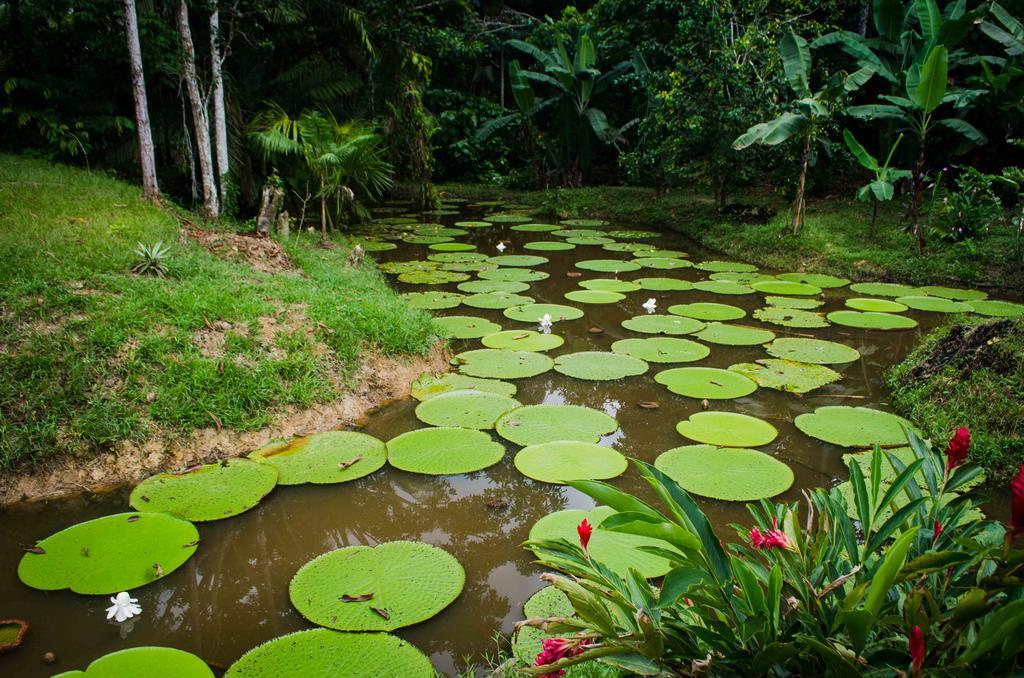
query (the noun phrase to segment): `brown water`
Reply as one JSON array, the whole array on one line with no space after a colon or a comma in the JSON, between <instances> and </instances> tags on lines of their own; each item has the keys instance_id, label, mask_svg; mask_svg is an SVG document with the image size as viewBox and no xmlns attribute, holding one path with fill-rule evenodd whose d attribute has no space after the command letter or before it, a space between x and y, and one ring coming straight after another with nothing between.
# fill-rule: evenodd
<instances>
[{"instance_id":1,"label":"brown water","mask_svg":"<svg viewBox=\"0 0 1024 678\"><path fill-rule=\"evenodd\" d=\"M359 481L330 486L279 487L257 507L238 517L199 525L202 542L194 558L164 579L134 591L143 609L142 616L121 626L105 620L107 597L36 591L21 584L16 575L21 543L30 544L78 521L127 510L127 492L10 507L0 512L0 618L22 618L33 626L22 649L0 658L0 676L33 677L82 667L107 652L139 645L166 645L194 652L215 666L227 667L249 648L283 634L310 627L291 606L286 586L297 568L318 555L343 546L403 539L429 542L449 550L466 568L466 586L458 600L431 620L396 633L427 653L438 671L447 674L485 665L485 656L496 652L495 633L509 634L525 600L542 586L531 554L520 547L532 523L553 510L592 507L591 499L569 488L538 483L520 475L511 463L516 449L511 444L503 462L473 474L437 477L412 474L387 467ZM500 224L457 238L491 254L499 238L512 242L504 254L525 253L548 256L549 279L534 283L526 294L541 302L579 306L587 313L582 319L554 324L553 331L567 340L553 355L584 350L608 350L614 340L640 335L621 328L621 321L644 312L640 304L653 295L662 314L673 303L710 301L741 306L749 315L737 323L770 329L780 336L811 336L844 343L860 351L862 359L836 368L844 379L802 397L762 388L746 398L714 402L713 409L746 413L771 421L781 433L775 442L761 449L792 466L796 484L776 501L796 501L802 488L826 486L846 478L841 449L815 440L794 429L793 417L824 405L866 405L887 409L882 372L909 352L923 333L944 321L942 314L908 311L921 327L906 331L871 331L838 327L793 331L756 321L748 313L763 305L763 295L729 296L699 292L634 292L615 305L578 305L563 298L580 280L611 276L587 271L582 279L566 277L576 261L596 258L629 259L631 255L583 245L569 252L531 252L520 247L525 241L557 239L543 233L518 233ZM676 365L652 365L647 375L611 382L579 381L553 372L516 382L521 403L567 403L598 408L617 418L622 428L603 440L627 455L650 461L663 451L688 443L674 430L675 423L700 410L700 402L674 395L653 381L654 373ZM371 415L361 430L385 440L420 426L413 413L415 400L394 402ZM724 539L734 539L729 523L750 521L743 505L702 499L701 504ZM719 367L768 357L762 348L711 345L711 355L698 364ZM664 234L653 245L690 252L692 261L721 258L674 234ZM423 259L431 252L425 245L400 244L398 250L374 255L380 261ZM622 279L659 276L699 280L708 274L691 268L671 271L642 270L620 275ZM461 307L437 313L484 316L508 328L531 328L492 311ZM824 311L839 310L850 291L826 290ZM629 491L647 491L632 469L613 483ZM437 220L445 223L481 217L479 210ZM397 284L401 290L456 289L455 284L429 287ZM481 346L473 340L452 342L456 352ZM638 401L660 402L659 410L640 409ZM55 652L57 664L43 664L44 652ZM495 499L509 502L505 509L487 508ZM588 333L590 327L602 327L603 334Z\"/></svg>"}]
</instances>

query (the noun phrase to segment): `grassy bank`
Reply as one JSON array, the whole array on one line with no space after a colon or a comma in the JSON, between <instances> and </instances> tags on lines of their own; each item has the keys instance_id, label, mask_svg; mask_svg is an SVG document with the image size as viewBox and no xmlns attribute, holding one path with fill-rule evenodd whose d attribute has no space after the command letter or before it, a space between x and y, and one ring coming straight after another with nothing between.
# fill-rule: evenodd
<instances>
[{"instance_id":1,"label":"grassy bank","mask_svg":"<svg viewBox=\"0 0 1024 678\"><path fill-rule=\"evenodd\" d=\"M1012 290L1024 289L1024 262L1013 229L1007 226L970 241L949 244L935 239L924 255L918 254L915 240L904 230L896 204L880 210L878 236L870 237L870 207L847 198L810 199L804 229L794 237L789 231L788 204L772 194L738 195L734 200L766 208L775 214L765 223L743 223L743 216L720 215L709 195L678 190L658 199L650 189L627 187L597 187L528 192L502 190L472 185L454 184L440 187L450 195L476 199L503 199L533 206L536 210L566 217L588 216L639 224L652 224L682 232L707 247L761 266L784 270L818 270L861 280L873 279L916 284L942 283Z\"/></svg>"},{"instance_id":2,"label":"grassy bank","mask_svg":"<svg viewBox=\"0 0 1024 678\"><path fill-rule=\"evenodd\" d=\"M391 355L426 352L436 340L429 316L404 304L371 266L349 267L344 248L321 249L308 234L246 252L245 241L219 231L184 235L176 211L141 203L138 188L101 175L11 156L0 156L0 385L0 470L16 469L68 454L88 455L122 440L143 441L157 432L176 433L211 426L250 431L266 425L283 405L303 407L340 397L364 353ZM133 275L137 242L171 245L168 277ZM239 224L223 223L217 229L239 230Z\"/></svg>"},{"instance_id":3,"label":"grassy bank","mask_svg":"<svg viewBox=\"0 0 1024 678\"><path fill-rule=\"evenodd\" d=\"M989 480L1002 481L1014 475L1024 460L1024 320L973 320L956 321L931 333L907 358L888 372L887 382L892 391L891 402L898 412L912 419L934 440L947 440L958 426L968 426L972 435L972 459L986 467Z\"/></svg>"}]
</instances>

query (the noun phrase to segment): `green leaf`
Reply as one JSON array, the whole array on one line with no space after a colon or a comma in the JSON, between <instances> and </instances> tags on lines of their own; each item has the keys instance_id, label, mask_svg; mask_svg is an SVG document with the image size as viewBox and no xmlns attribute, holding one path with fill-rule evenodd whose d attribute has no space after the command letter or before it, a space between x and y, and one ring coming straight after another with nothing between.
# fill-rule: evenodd
<instances>
[{"instance_id":1,"label":"green leaf","mask_svg":"<svg viewBox=\"0 0 1024 678\"><path fill-rule=\"evenodd\" d=\"M776 145L785 141L801 131L809 121L804 114L787 112L770 121L755 125L750 128L733 142L732 147L736 150L741 150L754 144L769 145Z\"/></svg>"},{"instance_id":2,"label":"green leaf","mask_svg":"<svg viewBox=\"0 0 1024 678\"><path fill-rule=\"evenodd\" d=\"M843 136L846 146L862 166L870 170L875 171L879 171L879 165L876 159L868 153L864 147L859 143L850 131L846 129Z\"/></svg>"},{"instance_id":3,"label":"green leaf","mask_svg":"<svg viewBox=\"0 0 1024 678\"><path fill-rule=\"evenodd\" d=\"M1018 630L1024 625L1024 600L1016 600L993 612L985 623L977 632L977 639L972 647L959 658L958 664L966 665L972 663L992 650L1004 641L1010 641L1012 646L1019 647L1021 635ZM1013 642L1011 634L1016 634L1017 641Z\"/></svg>"},{"instance_id":4,"label":"green leaf","mask_svg":"<svg viewBox=\"0 0 1024 678\"><path fill-rule=\"evenodd\" d=\"M888 181L882 180L875 180L868 185L868 186L877 201L883 202L891 200L894 195L894 185Z\"/></svg>"},{"instance_id":5,"label":"green leaf","mask_svg":"<svg viewBox=\"0 0 1024 678\"><path fill-rule=\"evenodd\" d=\"M893 43L898 42L904 21L903 3L899 0L874 0L873 7L873 18L874 24L880 36L887 41Z\"/></svg>"},{"instance_id":6,"label":"green leaf","mask_svg":"<svg viewBox=\"0 0 1024 678\"><path fill-rule=\"evenodd\" d=\"M898 573L905 563L908 551L917 533L916 527L900 535L888 550L882 562L876 570L870 581L865 600L864 609L873 616L878 616Z\"/></svg>"},{"instance_id":7,"label":"green leaf","mask_svg":"<svg viewBox=\"0 0 1024 678\"><path fill-rule=\"evenodd\" d=\"M964 120L957 118L947 118L936 121L936 125L945 127L958 133L976 145L982 145L986 144L988 140L986 135L969 123Z\"/></svg>"},{"instance_id":8,"label":"green leaf","mask_svg":"<svg viewBox=\"0 0 1024 678\"><path fill-rule=\"evenodd\" d=\"M688 566L683 566L672 569L665 577L661 588L658 606L663 608L672 606L693 587L709 579L710 575L706 572L697 568Z\"/></svg>"},{"instance_id":9,"label":"green leaf","mask_svg":"<svg viewBox=\"0 0 1024 678\"><path fill-rule=\"evenodd\" d=\"M921 75L919 83L912 93L912 98L916 105L927 114L935 110L941 102L946 93L947 85L948 55L945 46L936 46L931 51L921 69ZM927 3L934 7L934 0L918 0L918 4Z\"/></svg>"},{"instance_id":10,"label":"green leaf","mask_svg":"<svg viewBox=\"0 0 1024 678\"><path fill-rule=\"evenodd\" d=\"M905 123L909 123L909 119L903 109L895 105L875 104L868 105L852 106L847 109L847 113L855 118L862 119L894 119Z\"/></svg>"},{"instance_id":11,"label":"green leaf","mask_svg":"<svg viewBox=\"0 0 1024 678\"><path fill-rule=\"evenodd\" d=\"M782 57L784 71L788 82L791 88L799 97L805 97L810 95L809 82L809 74L811 67L811 58L807 41L791 30L780 40L779 50Z\"/></svg>"},{"instance_id":12,"label":"green leaf","mask_svg":"<svg viewBox=\"0 0 1024 678\"><path fill-rule=\"evenodd\" d=\"M939 31L942 24L941 16L935 0L915 0L915 8L922 33L926 41L933 43L937 40Z\"/></svg>"},{"instance_id":13,"label":"green leaf","mask_svg":"<svg viewBox=\"0 0 1024 678\"><path fill-rule=\"evenodd\" d=\"M631 653L629 654L619 654L611 656L607 656L600 659L600 663L607 664L622 669L628 673L640 675L660 675L662 671L659 665L655 662L637 653Z\"/></svg>"}]
</instances>

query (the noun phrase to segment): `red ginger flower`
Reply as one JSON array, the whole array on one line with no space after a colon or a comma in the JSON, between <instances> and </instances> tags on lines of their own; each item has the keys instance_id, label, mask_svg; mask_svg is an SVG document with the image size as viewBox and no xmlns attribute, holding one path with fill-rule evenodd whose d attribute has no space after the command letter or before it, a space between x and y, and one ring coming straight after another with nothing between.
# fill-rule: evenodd
<instances>
[{"instance_id":1,"label":"red ginger flower","mask_svg":"<svg viewBox=\"0 0 1024 678\"><path fill-rule=\"evenodd\" d=\"M575 644L574 642L563 638L550 638L542 641L542 650L537 656L535 660L535 666L542 666L554 663L565 657L575 656L584 652L584 648ZM548 673L542 674L542 678L560 678L565 675L565 669L561 669Z\"/></svg>"},{"instance_id":2,"label":"red ginger flower","mask_svg":"<svg viewBox=\"0 0 1024 678\"><path fill-rule=\"evenodd\" d=\"M945 527L936 519L933 525L933 542L937 541L941 535Z\"/></svg>"},{"instance_id":3,"label":"red ginger flower","mask_svg":"<svg viewBox=\"0 0 1024 678\"><path fill-rule=\"evenodd\" d=\"M577 530L581 546L584 552L587 553L588 544L593 531L593 528L585 517L582 522L578 525Z\"/></svg>"},{"instance_id":4,"label":"red ginger flower","mask_svg":"<svg viewBox=\"0 0 1024 678\"><path fill-rule=\"evenodd\" d=\"M1017 535L1024 534L1024 464L1022 464L1016 477L1011 484L1012 503L1011 530L1012 537L1016 537Z\"/></svg>"},{"instance_id":5,"label":"red ginger flower","mask_svg":"<svg viewBox=\"0 0 1024 678\"><path fill-rule=\"evenodd\" d=\"M911 674L914 676L920 676L923 667L925 656L925 644L922 632L920 626L915 626L909 637L909 651L911 658Z\"/></svg>"},{"instance_id":6,"label":"red ginger flower","mask_svg":"<svg viewBox=\"0 0 1024 678\"><path fill-rule=\"evenodd\" d=\"M777 518L773 517L773 529L762 532L756 527L751 529L748 536L751 544L754 548L766 550L776 548L793 549L793 546L788 537L778 527Z\"/></svg>"},{"instance_id":7,"label":"red ginger flower","mask_svg":"<svg viewBox=\"0 0 1024 678\"><path fill-rule=\"evenodd\" d=\"M970 451L970 431L965 427L961 427L954 433L947 446L947 474L965 461Z\"/></svg>"}]
</instances>

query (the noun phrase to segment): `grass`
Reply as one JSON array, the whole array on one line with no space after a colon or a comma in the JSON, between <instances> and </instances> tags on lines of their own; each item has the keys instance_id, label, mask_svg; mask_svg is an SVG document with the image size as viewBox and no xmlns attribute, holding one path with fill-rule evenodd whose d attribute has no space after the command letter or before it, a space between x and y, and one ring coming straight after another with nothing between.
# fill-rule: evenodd
<instances>
[{"instance_id":1,"label":"grass","mask_svg":"<svg viewBox=\"0 0 1024 678\"><path fill-rule=\"evenodd\" d=\"M891 401L896 411L915 421L932 440L946 441L959 426L969 427L972 439L972 460L985 466L989 482L1000 483L1013 476L1024 461L1024 319L1006 320L956 319L947 326L934 330L905 360L891 369L885 378L892 391Z\"/></svg>"},{"instance_id":2,"label":"grass","mask_svg":"<svg viewBox=\"0 0 1024 678\"><path fill-rule=\"evenodd\" d=\"M314 235L302 234L285 244L297 270L277 274L259 273L247 265L218 258L191 239L180 239L179 211L142 203L138 188L103 175L0 154L0 257L5 262L0 271L0 471L22 468L66 454L92 454L122 440L144 441L157 430L179 433L214 424L237 430L255 430L269 423L283 405L303 407L340 397L363 353L390 355L425 353L437 340L429 315L406 306L371 265L347 266L345 248L316 248ZM131 274L137 243L168 243L172 251L167 278ZM225 223L217 228L240 229L239 224Z\"/></svg>"}]
</instances>

